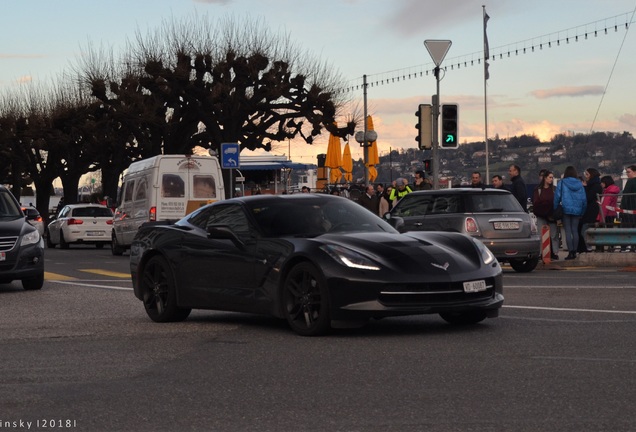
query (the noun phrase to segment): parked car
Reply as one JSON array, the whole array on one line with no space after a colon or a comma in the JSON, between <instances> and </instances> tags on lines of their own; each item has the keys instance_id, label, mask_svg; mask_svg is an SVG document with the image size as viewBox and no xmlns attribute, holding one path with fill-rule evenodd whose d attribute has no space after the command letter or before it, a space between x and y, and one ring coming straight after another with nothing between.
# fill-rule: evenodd
<instances>
[{"instance_id":1,"label":"parked car","mask_svg":"<svg viewBox=\"0 0 636 432\"><path fill-rule=\"evenodd\" d=\"M24 208L24 206L21 208L26 217L28 222L32 225L36 227L40 235L43 235L45 230L43 219L38 210L34 207L29 206Z\"/></svg>"},{"instance_id":2,"label":"parked car","mask_svg":"<svg viewBox=\"0 0 636 432\"><path fill-rule=\"evenodd\" d=\"M113 213L111 209L104 205L98 204L70 204L63 207L59 214L47 227L47 246L53 248L59 244L61 249L68 249L70 244L94 244L98 248L102 248L106 245L110 245L113 219Z\"/></svg>"},{"instance_id":3,"label":"parked car","mask_svg":"<svg viewBox=\"0 0 636 432\"><path fill-rule=\"evenodd\" d=\"M266 314L286 319L291 328L300 335L320 335L331 327L363 325L369 318L421 314L437 314L452 324L473 324L497 315L502 303L502 271L496 259L481 242L457 233L412 232L401 234L380 218L347 198L324 194L296 194L291 195L258 195L216 202L197 210L174 224L166 221L144 224L136 234L131 247L130 265L135 297L142 301L147 315L156 322L180 321L186 319L193 308L224 310Z\"/></svg>"},{"instance_id":4,"label":"parked car","mask_svg":"<svg viewBox=\"0 0 636 432\"><path fill-rule=\"evenodd\" d=\"M536 224L529 214L524 211L519 203L509 191L486 188L456 188L430 191L417 191L404 196L384 218L400 232L421 231L446 231L463 233L479 240L486 245L500 262L508 262L516 272L529 272L535 269L541 256L540 239Z\"/></svg>"},{"instance_id":5,"label":"parked car","mask_svg":"<svg viewBox=\"0 0 636 432\"><path fill-rule=\"evenodd\" d=\"M25 290L38 290L42 288L44 281L44 244L41 236L37 229L28 222L18 202L10 191L5 187L0 185L0 284L9 283L15 280L21 280L22 285Z\"/></svg>"}]
</instances>

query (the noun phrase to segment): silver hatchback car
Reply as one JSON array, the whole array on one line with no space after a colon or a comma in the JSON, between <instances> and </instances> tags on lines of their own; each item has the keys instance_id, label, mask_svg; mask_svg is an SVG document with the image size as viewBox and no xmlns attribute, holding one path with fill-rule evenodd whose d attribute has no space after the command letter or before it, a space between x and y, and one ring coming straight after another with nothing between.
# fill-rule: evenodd
<instances>
[{"instance_id":1,"label":"silver hatchback car","mask_svg":"<svg viewBox=\"0 0 636 432\"><path fill-rule=\"evenodd\" d=\"M508 262L516 272L529 272L535 269L541 256L540 237L535 223L529 214L525 212L514 197L509 191L495 189L457 188L429 191L417 191L404 196L385 217L399 232L414 231L449 231L463 233L480 240L495 256L501 262Z\"/></svg>"}]
</instances>

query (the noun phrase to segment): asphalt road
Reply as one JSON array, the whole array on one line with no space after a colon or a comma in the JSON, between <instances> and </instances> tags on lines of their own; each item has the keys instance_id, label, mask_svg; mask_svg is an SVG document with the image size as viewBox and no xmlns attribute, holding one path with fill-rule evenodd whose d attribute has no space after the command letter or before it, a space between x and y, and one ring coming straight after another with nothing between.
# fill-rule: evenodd
<instances>
[{"instance_id":1,"label":"asphalt road","mask_svg":"<svg viewBox=\"0 0 636 432\"><path fill-rule=\"evenodd\" d=\"M291 333L285 322L267 317L197 310L184 323L155 324L146 317L141 303L134 298L127 273L127 257L112 257L107 249L46 250L47 279L41 292L24 292L18 282L0 287L0 430L29 430L68 429L83 431L564 431L636 431L636 336L636 289L633 273L599 268L537 271L523 275L507 270L504 278L506 302L500 316L473 327L452 327L436 316L394 318L373 322L361 329L339 330L324 338L304 338Z\"/></svg>"}]
</instances>

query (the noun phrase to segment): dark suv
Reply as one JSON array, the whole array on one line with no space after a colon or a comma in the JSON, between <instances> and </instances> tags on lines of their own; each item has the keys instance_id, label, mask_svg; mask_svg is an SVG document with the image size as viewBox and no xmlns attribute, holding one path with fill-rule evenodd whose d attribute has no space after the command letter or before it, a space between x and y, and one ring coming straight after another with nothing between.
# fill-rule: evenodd
<instances>
[{"instance_id":1,"label":"dark suv","mask_svg":"<svg viewBox=\"0 0 636 432\"><path fill-rule=\"evenodd\" d=\"M393 209L385 217L399 232L414 231L450 231L463 233L476 238L483 242L500 262L508 262L516 272L530 272L536 267L540 257L540 238L535 224L529 214L524 211L512 194L508 191L493 189L457 188L429 191L421 191L410 193L401 199Z\"/></svg>"},{"instance_id":2,"label":"dark suv","mask_svg":"<svg viewBox=\"0 0 636 432\"><path fill-rule=\"evenodd\" d=\"M37 229L28 222L18 202L10 191L5 187L0 185L0 283L9 283L15 280L21 280L23 288L27 290L38 290L42 288L44 280L44 244L41 236Z\"/></svg>"}]
</instances>

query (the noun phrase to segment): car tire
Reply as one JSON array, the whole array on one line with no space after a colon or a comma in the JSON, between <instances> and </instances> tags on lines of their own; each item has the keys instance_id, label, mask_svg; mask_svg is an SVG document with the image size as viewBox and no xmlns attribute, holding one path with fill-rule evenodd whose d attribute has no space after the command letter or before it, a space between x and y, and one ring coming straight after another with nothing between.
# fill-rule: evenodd
<instances>
[{"instance_id":1,"label":"car tire","mask_svg":"<svg viewBox=\"0 0 636 432\"><path fill-rule=\"evenodd\" d=\"M42 272L36 276L31 278L22 279L21 283L24 290L39 290L43 287L44 279L44 273Z\"/></svg>"},{"instance_id":2,"label":"car tire","mask_svg":"<svg viewBox=\"0 0 636 432\"><path fill-rule=\"evenodd\" d=\"M311 263L305 262L296 265L291 269L284 282L281 298L281 304L284 315L291 328L298 334L304 336L317 336L327 333L331 325L329 296L326 284L320 271Z\"/></svg>"},{"instance_id":3,"label":"car tire","mask_svg":"<svg viewBox=\"0 0 636 432\"><path fill-rule=\"evenodd\" d=\"M124 252L125 248L121 247L118 243L115 235L113 232L112 236L111 245L111 249L112 255L117 256L122 256Z\"/></svg>"},{"instance_id":4,"label":"car tire","mask_svg":"<svg viewBox=\"0 0 636 432\"><path fill-rule=\"evenodd\" d=\"M161 256L158 255L151 258L144 267L141 282L141 289L144 294L143 302L147 314L154 322L176 322L185 320L192 311L188 308L180 308L177 304L177 290L173 272L167 260Z\"/></svg>"},{"instance_id":5,"label":"car tire","mask_svg":"<svg viewBox=\"0 0 636 432\"><path fill-rule=\"evenodd\" d=\"M64 238L63 232L60 229L60 248L63 249L69 249L69 245Z\"/></svg>"},{"instance_id":6,"label":"car tire","mask_svg":"<svg viewBox=\"0 0 636 432\"><path fill-rule=\"evenodd\" d=\"M513 269L517 272L523 273L530 272L534 270L538 264L539 258L532 258L530 259L524 259L510 260L510 264Z\"/></svg>"},{"instance_id":7,"label":"car tire","mask_svg":"<svg viewBox=\"0 0 636 432\"><path fill-rule=\"evenodd\" d=\"M47 229L46 234L46 244L48 248L55 248L56 245L51 241L51 238L50 233Z\"/></svg>"},{"instance_id":8,"label":"car tire","mask_svg":"<svg viewBox=\"0 0 636 432\"><path fill-rule=\"evenodd\" d=\"M455 325L469 325L476 324L482 321L487 318L487 313L484 311L469 311L465 312L448 312L440 313L440 317L450 324Z\"/></svg>"}]
</instances>

